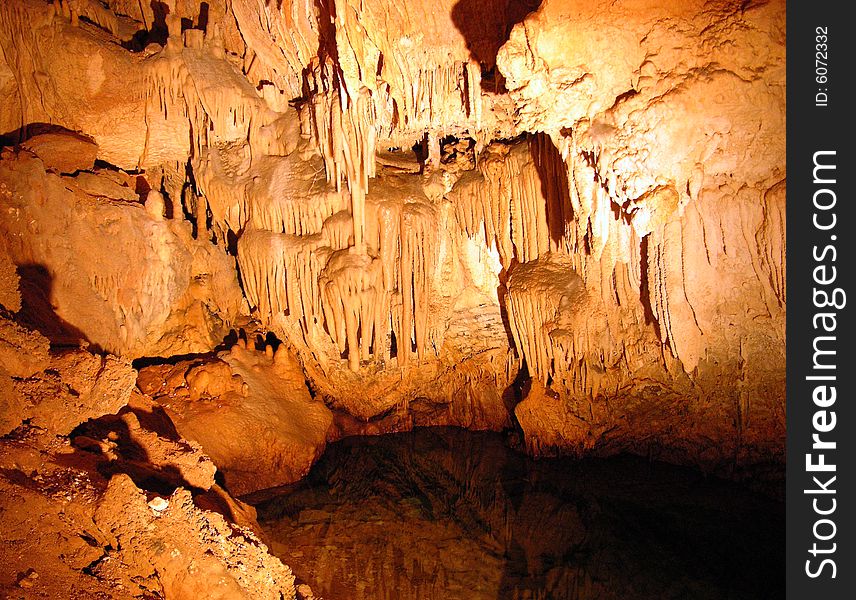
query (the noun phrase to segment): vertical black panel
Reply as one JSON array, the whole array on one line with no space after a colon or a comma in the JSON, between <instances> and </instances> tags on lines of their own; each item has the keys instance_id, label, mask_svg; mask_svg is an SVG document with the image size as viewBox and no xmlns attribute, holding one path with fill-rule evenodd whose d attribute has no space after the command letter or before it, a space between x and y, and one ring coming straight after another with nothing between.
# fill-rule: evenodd
<instances>
[{"instance_id":1,"label":"vertical black panel","mask_svg":"<svg viewBox=\"0 0 856 600\"><path fill-rule=\"evenodd\" d=\"M853 30L847 2L788 2L787 45L787 163L788 374L787 563L788 598L827 600L856 597L856 533L854 529L854 462L856 458L856 431L853 386L856 370L853 357L854 267L854 235L850 230L856 220L852 210L854 170L852 142L854 104L850 92L853 74Z\"/></svg>"}]
</instances>

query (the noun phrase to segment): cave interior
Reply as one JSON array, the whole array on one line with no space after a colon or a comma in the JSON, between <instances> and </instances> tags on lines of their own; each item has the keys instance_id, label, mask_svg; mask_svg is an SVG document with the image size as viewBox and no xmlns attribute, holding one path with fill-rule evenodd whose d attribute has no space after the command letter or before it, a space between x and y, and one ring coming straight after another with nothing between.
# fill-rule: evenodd
<instances>
[{"instance_id":1,"label":"cave interior","mask_svg":"<svg viewBox=\"0 0 856 600\"><path fill-rule=\"evenodd\" d=\"M0 4L0 571L0 593L11 598L320 599L771 598L782 594L785 433L785 2L781 0L412 0L6 0Z\"/></svg>"}]
</instances>

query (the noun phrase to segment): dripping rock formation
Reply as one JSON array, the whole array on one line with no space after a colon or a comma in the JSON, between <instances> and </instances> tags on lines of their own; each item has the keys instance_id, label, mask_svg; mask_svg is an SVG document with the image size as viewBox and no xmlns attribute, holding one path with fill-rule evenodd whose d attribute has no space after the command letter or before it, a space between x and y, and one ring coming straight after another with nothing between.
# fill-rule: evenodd
<instances>
[{"instance_id":1,"label":"dripping rock formation","mask_svg":"<svg viewBox=\"0 0 856 600\"><path fill-rule=\"evenodd\" d=\"M781 478L785 443L785 1L434 0L402 3L389 0L8 0L0 3L0 440L4 565L0 589L22 594L46 583L84 598L115 589L130 597L311 597L258 538L253 509L233 498L302 479L331 440L441 425L515 432L530 455L609 455L627 451L735 478ZM26 519L34 513L68 543L54 550ZM224 588L201 591L184 572L192 565ZM38 555L43 574L25 564L22 542Z\"/></svg>"}]
</instances>

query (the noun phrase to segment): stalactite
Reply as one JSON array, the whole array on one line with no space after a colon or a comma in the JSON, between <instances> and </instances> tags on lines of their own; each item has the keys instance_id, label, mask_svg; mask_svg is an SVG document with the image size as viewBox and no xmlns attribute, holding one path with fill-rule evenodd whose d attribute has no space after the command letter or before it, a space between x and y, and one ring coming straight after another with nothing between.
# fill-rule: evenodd
<instances>
[{"instance_id":1,"label":"stalactite","mask_svg":"<svg viewBox=\"0 0 856 600\"><path fill-rule=\"evenodd\" d=\"M304 333L320 323L321 301L318 283L328 252L322 244L321 236L296 236L260 230L247 230L238 242L238 261L246 295L249 302L258 309L259 317L266 323L279 316L286 316L300 324Z\"/></svg>"},{"instance_id":2,"label":"stalactite","mask_svg":"<svg viewBox=\"0 0 856 600\"><path fill-rule=\"evenodd\" d=\"M430 205L413 203L404 205L400 226L401 230L400 255L400 287L402 298L401 336L399 336L399 355L402 361L407 361L410 353L410 343L414 341L419 359L423 359L428 349L430 308L429 304L430 292L437 255L437 219L434 211Z\"/></svg>"},{"instance_id":3,"label":"stalactite","mask_svg":"<svg viewBox=\"0 0 856 600\"><path fill-rule=\"evenodd\" d=\"M370 198L367 203L366 252L358 252L352 243L352 216L346 211L339 211L324 220L320 233L312 235L292 235L249 226L238 241L238 260L248 300L266 324L280 317L299 323L310 346L324 323L331 341L340 353L347 352L350 369L359 370L361 361L390 361L390 335L397 339L397 363L403 365L410 361L414 350L418 359L424 359L432 347L439 348L443 337L432 317L431 300L438 260L438 216L434 207L425 202L406 202L401 198L378 201Z\"/></svg>"},{"instance_id":4,"label":"stalactite","mask_svg":"<svg viewBox=\"0 0 856 600\"><path fill-rule=\"evenodd\" d=\"M544 193L543 183L527 144L519 144L511 148L501 145L490 146L482 155L477 166L481 176L469 175L459 183L452 195L455 202L458 221L471 237L483 226L486 239L495 241L503 264L507 269L513 259L523 262L534 260L551 249L551 243L548 213L555 210Z\"/></svg>"},{"instance_id":5,"label":"stalactite","mask_svg":"<svg viewBox=\"0 0 856 600\"><path fill-rule=\"evenodd\" d=\"M289 99L302 95L302 72L318 49L318 30L314 25L317 20L314 2L291 2L284 8L281 3L274 3L264 0L246 0L239 2L230 2L229 6L247 48L244 70L255 86L264 81L272 82L277 88L286 92Z\"/></svg>"},{"instance_id":6,"label":"stalactite","mask_svg":"<svg viewBox=\"0 0 856 600\"><path fill-rule=\"evenodd\" d=\"M516 266L509 277L507 303L509 320L516 348L528 365L529 372L546 386L576 398L593 399L602 393L615 395L631 378L631 374L643 372L654 373L657 366L651 359L659 354L660 343L644 331L644 316L637 313L631 304L627 309L610 308L601 301L598 294L588 290L583 280L573 267L574 259L564 254L548 253L537 260ZM613 292L613 301L618 303L635 301L639 290L634 289L629 268L622 262L611 274L610 288Z\"/></svg>"},{"instance_id":7,"label":"stalactite","mask_svg":"<svg viewBox=\"0 0 856 600\"><path fill-rule=\"evenodd\" d=\"M430 131L438 132L444 129L466 129L473 132L482 130L483 124L483 103L481 93L481 67L474 61L457 61L435 66L427 66L402 63L397 56L392 58L392 67L384 74L389 78L384 89L385 95L378 98L394 107L393 111L378 112L391 117L397 113L398 119L394 121L390 118L379 121L379 131L389 137L395 137L397 131L412 133Z\"/></svg>"},{"instance_id":8,"label":"stalactite","mask_svg":"<svg viewBox=\"0 0 856 600\"><path fill-rule=\"evenodd\" d=\"M277 186L268 186L267 189L252 188L249 195L241 200L248 206L252 205L249 211L249 222L256 228L296 235L314 235L321 231L327 219L347 207L347 196L322 189L318 191L312 190L305 194L293 192L287 188L279 190Z\"/></svg>"},{"instance_id":9,"label":"stalactite","mask_svg":"<svg viewBox=\"0 0 856 600\"><path fill-rule=\"evenodd\" d=\"M377 136L373 101L370 90L364 88L350 96L334 69L328 65L315 69L313 76L313 91L310 101L315 136L323 159L328 181L334 182L339 190L343 181L347 183L350 196L353 227L354 245L360 253L365 251L365 200L369 179L375 176L375 151Z\"/></svg>"},{"instance_id":10,"label":"stalactite","mask_svg":"<svg viewBox=\"0 0 856 600\"><path fill-rule=\"evenodd\" d=\"M757 251L752 253L753 257L757 255L758 271L766 275L765 279L769 282L769 286L779 306L784 307L786 296L786 262L785 233L786 227L785 220L785 181L776 184L766 191L763 197L762 210L762 218L753 236Z\"/></svg>"}]
</instances>

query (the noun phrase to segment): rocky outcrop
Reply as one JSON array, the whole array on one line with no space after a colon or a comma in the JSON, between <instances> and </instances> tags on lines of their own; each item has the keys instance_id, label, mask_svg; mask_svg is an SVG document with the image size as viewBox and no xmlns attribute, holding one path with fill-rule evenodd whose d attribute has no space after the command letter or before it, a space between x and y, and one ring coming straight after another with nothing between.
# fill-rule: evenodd
<instances>
[{"instance_id":1,"label":"rocky outcrop","mask_svg":"<svg viewBox=\"0 0 856 600\"><path fill-rule=\"evenodd\" d=\"M5 306L0 317L0 509L2 520L0 539L0 593L5 597L28 598L44 597L80 599L96 597L125 598L297 598L294 579L289 568L266 552L254 509L236 500L215 483L216 467L198 446L179 437L174 426L153 401L135 389L136 373L126 362L111 355L99 356L82 349L49 350L48 340L10 320Z\"/></svg>"},{"instance_id":2,"label":"rocky outcrop","mask_svg":"<svg viewBox=\"0 0 856 600\"><path fill-rule=\"evenodd\" d=\"M141 389L153 396L171 418L181 436L198 443L220 468L230 492L239 495L294 482L303 477L323 451L333 419L332 413L323 403L311 397L299 365L283 346L275 354L269 345L267 353L248 349L243 341L213 360L184 361L177 364L149 367L141 372L139 382Z\"/></svg>"},{"instance_id":3,"label":"rocky outcrop","mask_svg":"<svg viewBox=\"0 0 856 600\"><path fill-rule=\"evenodd\" d=\"M101 167L69 177L49 171L41 158L27 150L5 151L0 159L0 204L5 216L1 223L3 248L16 265L24 281L24 318L57 344L75 344L81 339L105 350L130 358L207 350L228 332L228 323L237 316L242 301L232 260L205 240L194 239L190 224L180 219L163 219L163 214L153 213L150 205L157 191L146 191L146 207L135 190L145 179ZM45 142L38 147L54 148L58 145Z\"/></svg>"},{"instance_id":4,"label":"rocky outcrop","mask_svg":"<svg viewBox=\"0 0 856 600\"><path fill-rule=\"evenodd\" d=\"M0 314L0 378L3 388L2 410L0 414L0 435L7 434L26 422L55 434L67 435L82 421L116 412L126 405L135 386L137 373L128 363L113 356L101 357L82 350L69 350L51 354L48 340L37 332L31 331ZM17 276L9 282L17 288Z\"/></svg>"},{"instance_id":5,"label":"rocky outcrop","mask_svg":"<svg viewBox=\"0 0 856 600\"><path fill-rule=\"evenodd\" d=\"M94 522L104 534L111 548L116 548L96 568L98 575L137 593L157 592L168 598L261 598L275 600L295 598L294 579L289 569L265 552L259 541L248 531L236 531L221 515L201 511L196 507L189 491L180 489L167 498L157 497L147 502L147 496L137 488L129 477L119 474L112 478L94 515ZM153 590L149 581L157 583Z\"/></svg>"},{"instance_id":6,"label":"rocky outcrop","mask_svg":"<svg viewBox=\"0 0 856 600\"><path fill-rule=\"evenodd\" d=\"M66 131L67 132L37 134L27 139L22 146L40 158L47 170L61 174L74 174L80 171L90 171L94 169L98 151L97 145L93 142L82 136Z\"/></svg>"},{"instance_id":7,"label":"rocky outcrop","mask_svg":"<svg viewBox=\"0 0 856 600\"><path fill-rule=\"evenodd\" d=\"M3 473L0 477L4 529L0 545L0 555L3 559L0 588L9 597L37 597L90 598L97 595L113 598L143 598L155 596L167 598L295 598L294 578L288 568L266 552L266 548L251 531L230 523L223 515L198 508L190 491L180 487L170 494L154 493L139 488L127 474L116 474L107 482L66 446L55 442L46 447L47 440L2 440Z\"/></svg>"}]
</instances>

